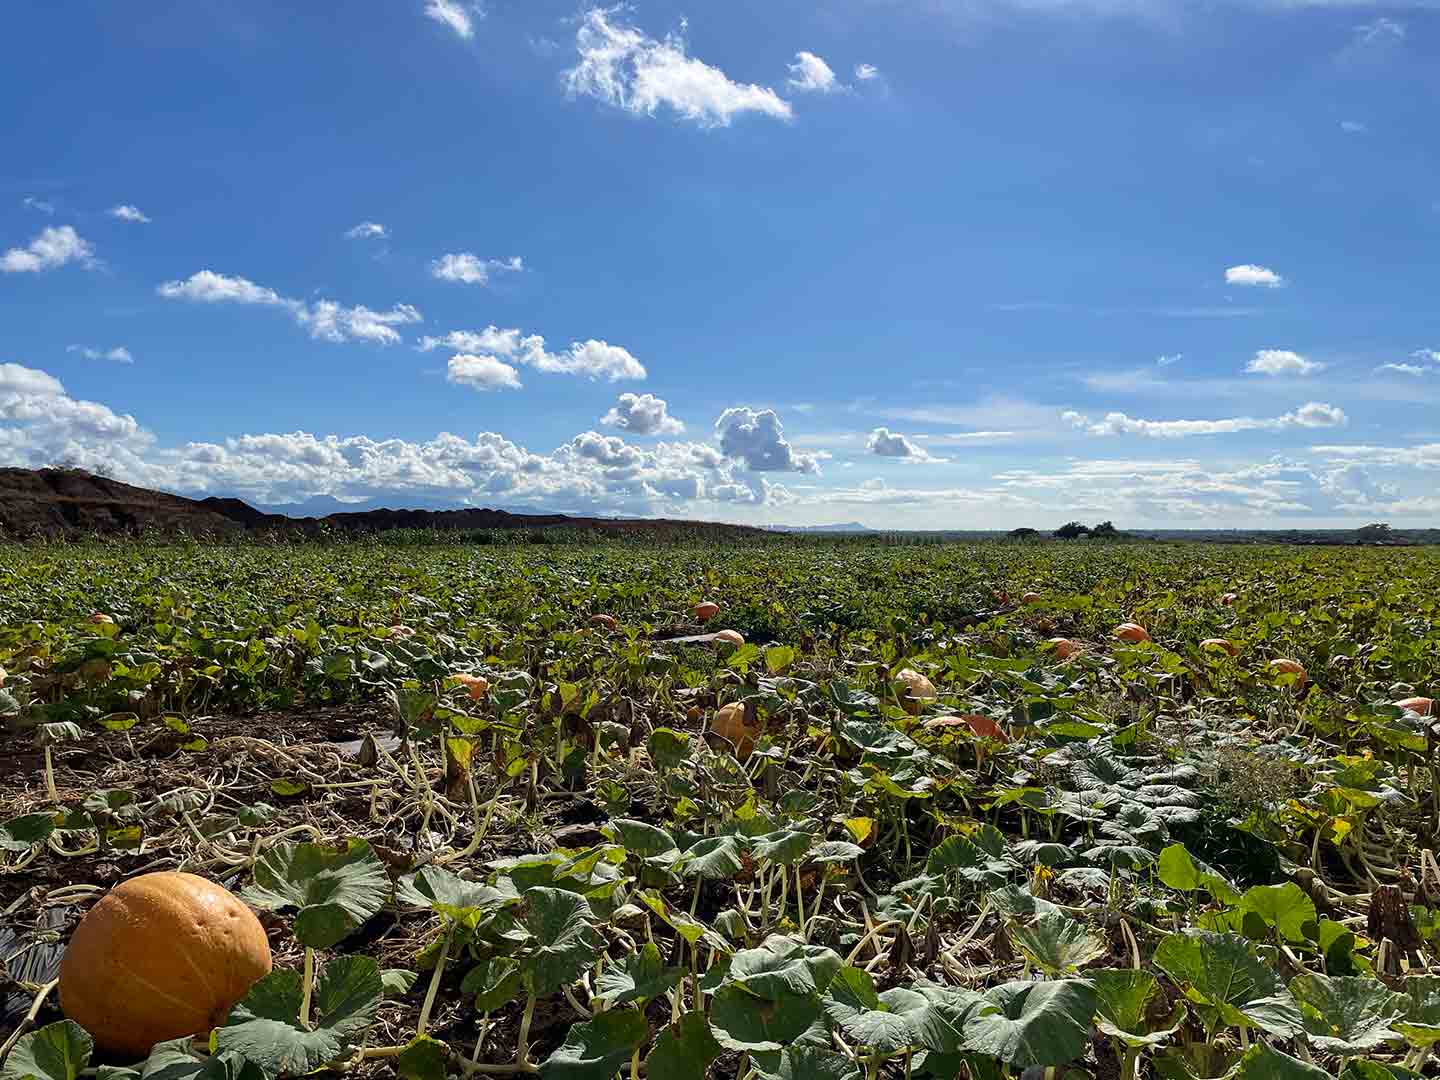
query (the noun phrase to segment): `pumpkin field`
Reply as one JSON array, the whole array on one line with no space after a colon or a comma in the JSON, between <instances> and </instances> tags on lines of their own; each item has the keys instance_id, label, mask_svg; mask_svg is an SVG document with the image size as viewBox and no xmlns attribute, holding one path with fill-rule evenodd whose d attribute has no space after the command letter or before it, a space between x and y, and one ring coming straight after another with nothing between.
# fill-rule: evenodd
<instances>
[{"instance_id":1,"label":"pumpkin field","mask_svg":"<svg viewBox=\"0 0 1440 1080\"><path fill-rule=\"evenodd\" d=\"M1440 765L1432 699L1440 685L1440 550L1084 543L914 543L776 537L751 541L144 543L5 546L0 558L0 1080L273 1080L315 1073L424 1080L536 1074L562 1080L934 1080L1200 1078L1381 1080L1436 1074L1440 1036Z\"/></svg>"}]
</instances>

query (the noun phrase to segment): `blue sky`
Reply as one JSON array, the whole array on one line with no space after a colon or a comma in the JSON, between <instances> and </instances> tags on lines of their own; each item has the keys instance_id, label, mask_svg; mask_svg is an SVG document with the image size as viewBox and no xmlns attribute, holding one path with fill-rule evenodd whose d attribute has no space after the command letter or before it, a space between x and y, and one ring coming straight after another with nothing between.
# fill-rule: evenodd
<instances>
[{"instance_id":1,"label":"blue sky","mask_svg":"<svg viewBox=\"0 0 1440 1080\"><path fill-rule=\"evenodd\" d=\"M1200 6L1162 0L857 0L596 6L546 0L397 0L338 8L278 2L58 0L11 13L14 49L0 71L6 153L0 161L0 463L75 462L148 486L283 505L317 496L394 505L475 505L766 522L989 528L1105 517L1128 526L1286 526L1440 520L1440 146L1436 139L1440 10L1434 3L1242 0Z\"/></svg>"}]
</instances>

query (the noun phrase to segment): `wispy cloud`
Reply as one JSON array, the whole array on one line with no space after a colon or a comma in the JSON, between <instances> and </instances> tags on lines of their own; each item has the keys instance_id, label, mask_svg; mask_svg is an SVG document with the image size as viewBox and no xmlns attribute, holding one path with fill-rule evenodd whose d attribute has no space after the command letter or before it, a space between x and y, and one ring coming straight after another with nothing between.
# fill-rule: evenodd
<instances>
[{"instance_id":1,"label":"wispy cloud","mask_svg":"<svg viewBox=\"0 0 1440 1080\"><path fill-rule=\"evenodd\" d=\"M370 221L364 221L346 231L345 236L351 239L383 239L388 237L388 229L382 224Z\"/></svg>"},{"instance_id":2,"label":"wispy cloud","mask_svg":"<svg viewBox=\"0 0 1440 1080\"><path fill-rule=\"evenodd\" d=\"M846 91L850 88L839 81L835 73L824 59L813 53L806 51L796 52L795 60L789 67L790 76L786 85L796 92L814 92L826 94Z\"/></svg>"},{"instance_id":3,"label":"wispy cloud","mask_svg":"<svg viewBox=\"0 0 1440 1080\"><path fill-rule=\"evenodd\" d=\"M1354 120L1340 120L1339 127L1341 131L1347 134L1363 134L1368 133L1369 129L1367 125L1363 122Z\"/></svg>"},{"instance_id":4,"label":"wispy cloud","mask_svg":"<svg viewBox=\"0 0 1440 1080\"><path fill-rule=\"evenodd\" d=\"M854 70L854 77L858 80L864 82L874 80L880 77L881 73L877 67L868 63L861 63L856 66Z\"/></svg>"},{"instance_id":5,"label":"wispy cloud","mask_svg":"<svg viewBox=\"0 0 1440 1080\"><path fill-rule=\"evenodd\" d=\"M121 346L113 347L107 350L84 345L72 344L65 349L69 353L77 353L89 360L104 360L127 364L133 363L133 356L128 348Z\"/></svg>"},{"instance_id":6,"label":"wispy cloud","mask_svg":"<svg viewBox=\"0 0 1440 1080\"><path fill-rule=\"evenodd\" d=\"M685 38L674 33L658 41L637 28L611 20L614 12L596 8L586 12L577 34L578 63L564 75L570 95L586 95L638 115L653 116L663 107L703 127L727 127L735 116L752 112L787 121L793 117L792 107L771 88L736 82L721 70L687 54Z\"/></svg>"},{"instance_id":7,"label":"wispy cloud","mask_svg":"<svg viewBox=\"0 0 1440 1080\"><path fill-rule=\"evenodd\" d=\"M32 196L26 196L22 202L23 206L34 211L48 215L53 215L56 211L56 207L52 202Z\"/></svg>"},{"instance_id":8,"label":"wispy cloud","mask_svg":"<svg viewBox=\"0 0 1440 1080\"><path fill-rule=\"evenodd\" d=\"M278 308L286 311L316 339L334 342L362 341L385 345L396 344L402 339L395 327L423 321L421 313L410 304L397 304L387 311L376 311L363 305L347 306L331 300L322 299L310 302L284 297L274 290L241 277L220 274L203 269L187 278L164 283L156 290L163 298L208 304L231 304Z\"/></svg>"},{"instance_id":9,"label":"wispy cloud","mask_svg":"<svg viewBox=\"0 0 1440 1080\"><path fill-rule=\"evenodd\" d=\"M1341 408L1324 403L1310 402L1291 412L1275 418L1240 417L1208 420L1154 420L1133 418L1122 412L1111 412L1099 421L1092 421L1088 416L1073 410L1062 413L1062 421L1092 436L1113 436L1130 434L1167 439L1235 433L1250 431L1275 431L1296 428L1315 428L1344 426L1349 419Z\"/></svg>"},{"instance_id":10,"label":"wispy cloud","mask_svg":"<svg viewBox=\"0 0 1440 1080\"><path fill-rule=\"evenodd\" d=\"M150 223L152 219L132 204L119 204L106 211L109 216L118 220L130 223Z\"/></svg>"},{"instance_id":11,"label":"wispy cloud","mask_svg":"<svg viewBox=\"0 0 1440 1080\"><path fill-rule=\"evenodd\" d=\"M93 247L79 235L73 227L67 226L47 227L24 247L10 248L0 258L0 271L11 273L38 273L74 263L90 268L96 265Z\"/></svg>"},{"instance_id":12,"label":"wispy cloud","mask_svg":"<svg viewBox=\"0 0 1440 1080\"><path fill-rule=\"evenodd\" d=\"M424 12L427 17L449 28L463 39L471 39L474 35L474 20L484 16L483 8L478 4L465 5L454 0L426 0Z\"/></svg>"},{"instance_id":13,"label":"wispy cloud","mask_svg":"<svg viewBox=\"0 0 1440 1080\"><path fill-rule=\"evenodd\" d=\"M446 254L430 263L431 275L438 279L464 284L487 285L494 273L516 273L524 271L523 260L518 256L507 259L483 259L473 253L464 252Z\"/></svg>"}]
</instances>

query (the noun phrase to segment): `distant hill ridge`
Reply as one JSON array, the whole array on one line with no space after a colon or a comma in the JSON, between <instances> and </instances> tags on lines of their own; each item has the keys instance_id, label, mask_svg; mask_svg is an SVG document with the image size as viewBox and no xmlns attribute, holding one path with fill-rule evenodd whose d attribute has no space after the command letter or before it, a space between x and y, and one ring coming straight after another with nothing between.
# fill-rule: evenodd
<instances>
[{"instance_id":1,"label":"distant hill ridge","mask_svg":"<svg viewBox=\"0 0 1440 1080\"><path fill-rule=\"evenodd\" d=\"M12 537L168 534L223 536L262 531L313 533L328 531L367 533L402 528L466 531L568 527L614 533L618 535L677 532L697 529L739 536L757 535L763 531L745 526L666 519L616 519L549 514L517 514L497 509L473 508L443 510L378 508L300 517L264 511L236 498L211 497L200 500L142 488L77 469L38 469L0 468L0 533Z\"/></svg>"}]
</instances>

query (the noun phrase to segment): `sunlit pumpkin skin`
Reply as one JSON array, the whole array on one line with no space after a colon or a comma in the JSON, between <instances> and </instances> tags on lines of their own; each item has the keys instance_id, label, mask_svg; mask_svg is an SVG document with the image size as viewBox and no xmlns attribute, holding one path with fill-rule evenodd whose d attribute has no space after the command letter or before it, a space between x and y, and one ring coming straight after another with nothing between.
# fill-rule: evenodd
<instances>
[{"instance_id":1,"label":"sunlit pumpkin skin","mask_svg":"<svg viewBox=\"0 0 1440 1080\"><path fill-rule=\"evenodd\" d=\"M754 750L755 739L760 733L760 725L754 716L748 712L745 703L735 702L723 706L717 711L710 728L713 733L734 744L736 757L742 761L747 760Z\"/></svg>"},{"instance_id":2,"label":"sunlit pumpkin skin","mask_svg":"<svg viewBox=\"0 0 1440 1080\"><path fill-rule=\"evenodd\" d=\"M389 635L398 639L407 639L415 636L415 630L410 627L402 625L395 625L388 628Z\"/></svg>"},{"instance_id":3,"label":"sunlit pumpkin skin","mask_svg":"<svg viewBox=\"0 0 1440 1080\"><path fill-rule=\"evenodd\" d=\"M468 673L453 673L449 676L453 681L466 688L472 701L480 701L488 691L489 685L488 679Z\"/></svg>"},{"instance_id":4,"label":"sunlit pumpkin skin","mask_svg":"<svg viewBox=\"0 0 1440 1080\"><path fill-rule=\"evenodd\" d=\"M722 644L727 645L733 648L739 648L745 644L743 635L734 630L723 630L718 632L713 636L712 641L717 645Z\"/></svg>"},{"instance_id":5,"label":"sunlit pumpkin skin","mask_svg":"<svg viewBox=\"0 0 1440 1080\"><path fill-rule=\"evenodd\" d=\"M67 1016L85 1028L102 1048L133 1058L145 1057L156 1043L204 1033L223 1023L231 1007L271 969L272 958L265 932L249 908L226 889L204 878L187 873L157 872L133 878L116 887L89 911L72 936L62 960L59 982L60 1005Z\"/></svg>"},{"instance_id":6,"label":"sunlit pumpkin skin","mask_svg":"<svg viewBox=\"0 0 1440 1080\"><path fill-rule=\"evenodd\" d=\"M903 707L912 715L918 714L926 701L937 699L938 695L931 681L921 673L908 668L901 670L893 678L905 687L901 700Z\"/></svg>"},{"instance_id":7,"label":"sunlit pumpkin skin","mask_svg":"<svg viewBox=\"0 0 1440 1080\"><path fill-rule=\"evenodd\" d=\"M1083 646L1074 640L1060 637L1050 639L1048 643L1052 648L1055 655L1060 661L1065 661L1083 653Z\"/></svg>"},{"instance_id":8,"label":"sunlit pumpkin skin","mask_svg":"<svg viewBox=\"0 0 1440 1080\"><path fill-rule=\"evenodd\" d=\"M982 714L967 714L962 716L950 715L933 718L925 721L923 726L928 730L958 727L964 726L976 737L993 739L1000 742L1009 742L1008 737L1001 726L993 719Z\"/></svg>"},{"instance_id":9,"label":"sunlit pumpkin skin","mask_svg":"<svg viewBox=\"0 0 1440 1080\"><path fill-rule=\"evenodd\" d=\"M1433 714L1434 706L1433 699L1426 697L1412 697L1397 701L1393 704L1397 706L1420 715L1428 716Z\"/></svg>"},{"instance_id":10,"label":"sunlit pumpkin skin","mask_svg":"<svg viewBox=\"0 0 1440 1080\"><path fill-rule=\"evenodd\" d=\"M0 688L3 688L7 677L7 673L3 667L0 667Z\"/></svg>"},{"instance_id":11,"label":"sunlit pumpkin skin","mask_svg":"<svg viewBox=\"0 0 1440 1080\"><path fill-rule=\"evenodd\" d=\"M1132 643L1149 642L1151 638L1147 630L1138 624L1131 622L1125 622L1116 627L1113 633L1116 638L1126 642Z\"/></svg>"},{"instance_id":12,"label":"sunlit pumpkin skin","mask_svg":"<svg viewBox=\"0 0 1440 1080\"><path fill-rule=\"evenodd\" d=\"M1208 651L1222 651L1233 657L1238 655L1239 649L1235 644L1227 639L1219 638L1209 638L1200 642L1200 647Z\"/></svg>"},{"instance_id":13,"label":"sunlit pumpkin skin","mask_svg":"<svg viewBox=\"0 0 1440 1080\"><path fill-rule=\"evenodd\" d=\"M1296 685L1297 689L1304 687L1308 681L1308 674L1302 664L1294 659L1280 658L1271 660L1268 665L1271 672L1278 675L1299 675Z\"/></svg>"},{"instance_id":14,"label":"sunlit pumpkin skin","mask_svg":"<svg viewBox=\"0 0 1440 1080\"><path fill-rule=\"evenodd\" d=\"M694 607L694 616L698 622L703 623L708 622L716 616L720 610L718 604L706 601L698 604Z\"/></svg>"},{"instance_id":15,"label":"sunlit pumpkin skin","mask_svg":"<svg viewBox=\"0 0 1440 1080\"><path fill-rule=\"evenodd\" d=\"M1222 595L1220 599L1220 603L1225 606L1232 606L1238 601L1238 594L1231 592Z\"/></svg>"},{"instance_id":16,"label":"sunlit pumpkin skin","mask_svg":"<svg viewBox=\"0 0 1440 1080\"><path fill-rule=\"evenodd\" d=\"M95 612L90 615L88 620L91 624L100 625L113 624L114 620L111 616L99 612Z\"/></svg>"},{"instance_id":17,"label":"sunlit pumpkin skin","mask_svg":"<svg viewBox=\"0 0 1440 1080\"><path fill-rule=\"evenodd\" d=\"M617 626L617 621L614 617L607 614L597 614L590 617L590 623L608 630L615 630Z\"/></svg>"},{"instance_id":18,"label":"sunlit pumpkin skin","mask_svg":"<svg viewBox=\"0 0 1440 1080\"><path fill-rule=\"evenodd\" d=\"M1039 604L1044 600L1040 593L1033 592L1027 592L1021 596L1021 603L1027 605Z\"/></svg>"}]
</instances>

